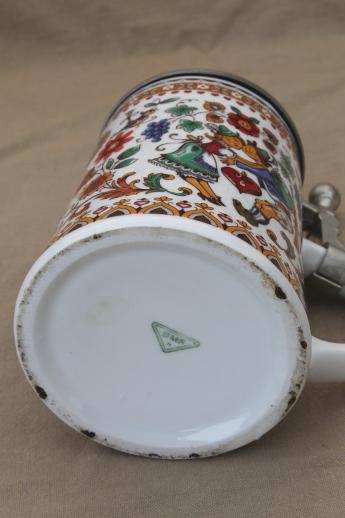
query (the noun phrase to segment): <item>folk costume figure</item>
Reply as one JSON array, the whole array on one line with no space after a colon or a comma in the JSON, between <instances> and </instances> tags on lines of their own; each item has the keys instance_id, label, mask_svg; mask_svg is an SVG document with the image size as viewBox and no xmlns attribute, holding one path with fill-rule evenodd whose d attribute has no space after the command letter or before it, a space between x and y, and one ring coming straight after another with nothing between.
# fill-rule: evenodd
<instances>
[{"instance_id":1,"label":"folk costume figure","mask_svg":"<svg viewBox=\"0 0 345 518\"><path fill-rule=\"evenodd\" d=\"M195 139L190 136L191 140L186 141L174 152L162 154L160 157L150 160L151 163L173 170L184 180L197 189L199 196L203 199L217 205L224 205L221 199L213 190L210 184L218 181L219 175L216 162L212 150L208 150L204 143Z\"/></svg>"},{"instance_id":2,"label":"folk costume figure","mask_svg":"<svg viewBox=\"0 0 345 518\"><path fill-rule=\"evenodd\" d=\"M260 196L261 194L261 187L265 189L275 201L282 203L287 209L291 209L293 204L291 196L288 190L276 171L272 171L269 154L265 150L258 148L255 142L245 141L237 134L233 133L224 125L217 126L209 124L209 128L213 131L213 135L208 135L212 140L210 144L206 144L206 147L213 150L213 153L220 156L223 163L226 164L221 170L225 177L235 185L241 193L245 193ZM248 177L248 173L252 174L257 178L258 184L249 177ZM223 152L227 150L232 151L230 157Z\"/></svg>"}]
</instances>

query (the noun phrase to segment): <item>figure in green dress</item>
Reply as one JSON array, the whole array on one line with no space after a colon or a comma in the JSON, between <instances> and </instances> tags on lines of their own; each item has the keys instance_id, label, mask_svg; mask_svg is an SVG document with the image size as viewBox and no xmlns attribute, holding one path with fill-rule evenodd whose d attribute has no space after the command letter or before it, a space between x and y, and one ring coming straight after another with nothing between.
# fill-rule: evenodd
<instances>
[{"instance_id":1,"label":"figure in green dress","mask_svg":"<svg viewBox=\"0 0 345 518\"><path fill-rule=\"evenodd\" d=\"M151 159L150 162L156 165L173 170L184 180L197 189L199 195L202 199L214 204L224 206L221 199L213 190L210 184L218 181L219 175L215 158L212 154L205 150L201 143L193 140L184 142L175 152L162 154L157 158Z\"/></svg>"}]
</instances>

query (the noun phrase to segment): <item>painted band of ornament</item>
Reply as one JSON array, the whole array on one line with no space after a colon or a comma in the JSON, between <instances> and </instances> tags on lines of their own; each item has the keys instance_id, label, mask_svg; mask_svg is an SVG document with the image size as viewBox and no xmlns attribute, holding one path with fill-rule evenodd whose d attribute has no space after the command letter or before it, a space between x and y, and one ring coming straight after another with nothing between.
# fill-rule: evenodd
<instances>
[{"instance_id":1,"label":"painted band of ornament","mask_svg":"<svg viewBox=\"0 0 345 518\"><path fill-rule=\"evenodd\" d=\"M279 237L273 231L268 231L271 239L275 242L276 246L268 243L262 236L253 234L247 222L242 220L234 220L225 213L219 213L215 214L213 208L205 203L192 204L184 200L174 204L172 198L163 196L154 198L153 202L146 198L139 199L134 202L126 198L116 201L111 207L101 206L91 215L86 215L91 205L85 205L82 213L78 213L78 222L67 224L53 240L58 240L61 236L90 223L111 217L135 214L155 214L185 217L209 224L233 234L249 244L269 259L286 277L294 288L298 289L300 282L298 274L284 258L284 255L294 258L294 251L291 243L286 234L282 230Z\"/></svg>"},{"instance_id":2,"label":"painted band of ornament","mask_svg":"<svg viewBox=\"0 0 345 518\"><path fill-rule=\"evenodd\" d=\"M286 140L289 148L297 157L296 151L289 133L289 131L284 122L267 106L260 101L255 99L252 95L246 92L242 91L240 87L221 84L217 84L205 80L201 81L178 81L172 82L162 85L157 85L147 88L131 97L114 111L107 124L117 118L120 113L128 111L132 107L136 106L143 100L149 100L155 96L159 97L168 93L172 94L193 92L199 95L203 95L209 93L214 97L222 96L227 101L235 100L240 102L258 112L264 120L269 120L275 130L277 129L281 137Z\"/></svg>"},{"instance_id":3,"label":"painted band of ornament","mask_svg":"<svg viewBox=\"0 0 345 518\"><path fill-rule=\"evenodd\" d=\"M189 218L217 227L242 239L268 258L285 276L303 301L300 258L301 236L301 217L300 178L295 146L287 129L281 120L263 104L240 89L205 81L170 81L146 89L133 96L115 111L104 130L95 154L68 210L60 224L55 240L76 229L93 222L111 217L132 214L159 214Z\"/></svg>"}]
</instances>

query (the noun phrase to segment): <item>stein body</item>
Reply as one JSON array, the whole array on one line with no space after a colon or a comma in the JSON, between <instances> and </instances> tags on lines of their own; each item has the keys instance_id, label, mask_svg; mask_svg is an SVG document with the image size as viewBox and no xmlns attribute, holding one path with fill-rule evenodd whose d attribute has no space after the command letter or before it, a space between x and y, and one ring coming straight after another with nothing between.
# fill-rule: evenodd
<instances>
[{"instance_id":1,"label":"stein body","mask_svg":"<svg viewBox=\"0 0 345 518\"><path fill-rule=\"evenodd\" d=\"M304 167L302 146L294 125L282 107L263 90L242 79L214 72L175 72L149 80L132 90L116 105L101 132L100 139L86 173L50 245L30 270L19 293L15 317L15 333L19 359L32 386L52 411L72 427L103 444L131 453L167 458L193 458L226 452L259 438L283 418L297 400L304 385L310 361L311 337L303 299L301 188Z\"/></svg>"}]
</instances>

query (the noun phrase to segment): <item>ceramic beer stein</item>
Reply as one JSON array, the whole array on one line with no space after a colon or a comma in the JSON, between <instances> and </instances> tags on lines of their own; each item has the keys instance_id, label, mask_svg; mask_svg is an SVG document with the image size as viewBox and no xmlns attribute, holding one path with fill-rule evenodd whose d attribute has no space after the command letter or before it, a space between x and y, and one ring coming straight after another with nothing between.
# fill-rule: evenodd
<instances>
[{"instance_id":1,"label":"ceramic beer stein","mask_svg":"<svg viewBox=\"0 0 345 518\"><path fill-rule=\"evenodd\" d=\"M211 71L171 72L139 84L116 105L103 128L96 151L49 247L33 265L22 285L15 310L15 335L19 359L29 382L46 405L67 424L99 443L130 453L162 458L190 458L211 456L237 448L261 437L286 415L298 399L309 372L314 379L345 381L345 345L324 343L311 337L303 294L301 186L304 172L303 150L295 126L280 104L263 90L243 79ZM307 273L342 292L344 253L333 226L335 195L321 187L314 195L316 202L305 207L311 230L317 218L323 235L305 244L305 266Z\"/></svg>"}]
</instances>

